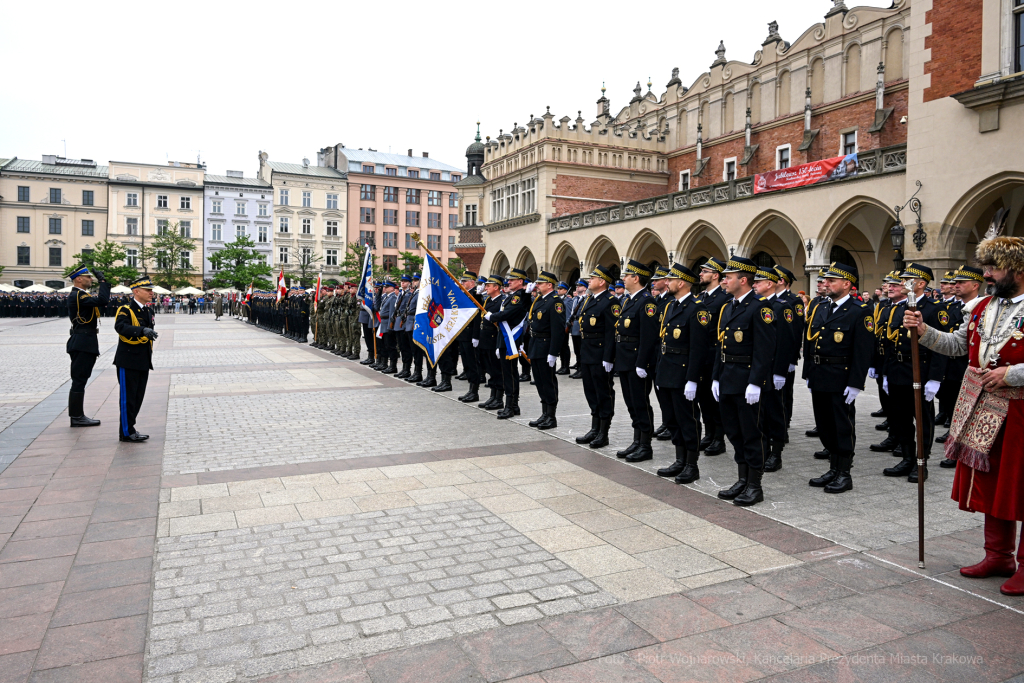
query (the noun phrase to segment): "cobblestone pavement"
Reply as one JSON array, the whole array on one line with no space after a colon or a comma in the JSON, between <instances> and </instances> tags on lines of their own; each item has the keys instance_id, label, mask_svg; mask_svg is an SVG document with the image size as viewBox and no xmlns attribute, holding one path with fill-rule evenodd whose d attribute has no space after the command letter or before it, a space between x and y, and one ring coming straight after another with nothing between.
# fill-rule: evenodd
<instances>
[{"instance_id":1,"label":"cobblestone pavement","mask_svg":"<svg viewBox=\"0 0 1024 683\"><path fill-rule=\"evenodd\" d=\"M745 511L707 494L732 481L732 457L701 458L702 480L692 487L677 486L649 472L672 458L671 444L657 442L655 462L631 467L613 456L632 436L619 401L611 446L598 453L571 441L588 422L580 384L560 376L559 428L543 434L524 425L540 411L532 387L522 385L523 416L509 422L453 400L464 388L437 395L230 319L165 315L140 425L152 438L143 445L116 443L117 385L108 360L99 360L85 409L105 422L99 429L71 430L62 412L0 474L0 679L3 683L249 681L520 681L776 681L1007 680L1024 673L1024 602L998 594L1001 579L965 580L956 569L981 558L979 519L957 511L948 499L949 473L935 468L928 483L927 569L918 569L914 488L879 475L892 456L867 454L872 396L861 397L861 439L853 492L829 498L805 485L822 467L810 454L818 445L802 435L810 411L806 392L797 391L797 411L783 471L767 476L767 503ZM18 360L0 369L0 382L16 377L8 408L19 434L30 433L66 376L65 324L56 321L22 329L0 322L0 347L19 348ZM38 409L18 419L24 398Z\"/></svg>"}]
</instances>

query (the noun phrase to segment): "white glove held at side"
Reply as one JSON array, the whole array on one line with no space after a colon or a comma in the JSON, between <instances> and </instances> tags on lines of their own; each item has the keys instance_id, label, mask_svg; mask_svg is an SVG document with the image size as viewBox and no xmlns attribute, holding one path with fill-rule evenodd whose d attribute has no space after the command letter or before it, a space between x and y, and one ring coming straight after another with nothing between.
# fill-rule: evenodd
<instances>
[{"instance_id":1,"label":"white glove held at side","mask_svg":"<svg viewBox=\"0 0 1024 683\"><path fill-rule=\"evenodd\" d=\"M496 358L501 358L500 351L499 349L495 349L495 354Z\"/></svg>"},{"instance_id":2,"label":"white glove held at side","mask_svg":"<svg viewBox=\"0 0 1024 683\"><path fill-rule=\"evenodd\" d=\"M720 400L719 392L720 388L720 384L718 380L713 381L711 388L713 396L717 403Z\"/></svg>"},{"instance_id":3,"label":"white glove held at side","mask_svg":"<svg viewBox=\"0 0 1024 683\"><path fill-rule=\"evenodd\" d=\"M602 362L602 365L605 371L611 373L613 368L613 364L609 362Z\"/></svg>"},{"instance_id":4,"label":"white glove held at side","mask_svg":"<svg viewBox=\"0 0 1024 683\"><path fill-rule=\"evenodd\" d=\"M479 339L472 339L472 345L474 348L478 347L479 343Z\"/></svg>"},{"instance_id":5,"label":"white glove held at side","mask_svg":"<svg viewBox=\"0 0 1024 683\"><path fill-rule=\"evenodd\" d=\"M883 376L883 391L887 394L889 393L888 389L888 385L887 376Z\"/></svg>"},{"instance_id":6,"label":"white glove held at side","mask_svg":"<svg viewBox=\"0 0 1024 683\"><path fill-rule=\"evenodd\" d=\"M490 312L486 312L484 316L485 319L490 320L492 315Z\"/></svg>"},{"instance_id":7,"label":"white glove held at side","mask_svg":"<svg viewBox=\"0 0 1024 683\"><path fill-rule=\"evenodd\" d=\"M557 357L553 355L548 355L547 358L547 364L551 367L555 367L555 365L557 361Z\"/></svg>"},{"instance_id":8,"label":"white glove held at side","mask_svg":"<svg viewBox=\"0 0 1024 683\"><path fill-rule=\"evenodd\" d=\"M745 391L745 398L748 404L752 405L759 402L760 399L761 389L751 384L748 384Z\"/></svg>"},{"instance_id":9,"label":"white glove held at side","mask_svg":"<svg viewBox=\"0 0 1024 683\"><path fill-rule=\"evenodd\" d=\"M846 387L844 394L846 398L845 403L848 404L852 404L856 399L860 392L860 390L853 387Z\"/></svg>"},{"instance_id":10,"label":"white glove held at side","mask_svg":"<svg viewBox=\"0 0 1024 683\"><path fill-rule=\"evenodd\" d=\"M785 385L787 379L783 376L777 375L773 375L773 381L774 387L777 391L782 389Z\"/></svg>"},{"instance_id":11,"label":"white glove held at side","mask_svg":"<svg viewBox=\"0 0 1024 683\"><path fill-rule=\"evenodd\" d=\"M924 389L924 397L925 401L932 401L940 388L941 384L939 381L931 380L926 383Z\"/></svg>"},{"instance_id":12,"label":"white glove held at side","mask_svg":"<svg viewBox=\"0 0 1024 683\"><path fill-rule=\"evenodd\" d=\"M877 371L873 368L869 368L868 373L868 377L871 379L877 379Z\"/></svg>"},{"instance_id":13,"label":"white glove held at side","mask_svg":"<svg viewBox=\"0 0 1024 683\"><path fill-rule=\"evenodd\" d=\"M636 370L636 374L642 379L647 377L647 372L645 369L637 367Z\"/></svg>"},{"instance_id":14,"label":"white glove held at side","mask_svg":"<svg viewBox=\"0 0 1024 683\"><path fill-rule=\"evenodd\" d=\"M795 364L790 364L788 367L788 372L795 372L795 371L797 367Z\"/></svg>"},{"instance_id":15,"label":"white glove held at side","mask_svg":"<svg viewBox=\"0 0 1024 683\"><path fill-rule=\"evenodd\" d=\"M687 400L692 401L695 399L697 388L697 383L692 381L686 383L684 390L684 395Z\"/></svg>"}]
</instances>

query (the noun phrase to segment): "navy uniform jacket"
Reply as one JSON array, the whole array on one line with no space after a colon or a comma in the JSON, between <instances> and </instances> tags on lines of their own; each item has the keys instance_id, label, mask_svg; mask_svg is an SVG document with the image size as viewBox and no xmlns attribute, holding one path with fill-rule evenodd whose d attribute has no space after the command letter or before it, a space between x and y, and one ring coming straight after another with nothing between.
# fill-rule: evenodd
<instances>
[{"instance_id":1,"label":"navy uniform jacket","mask_svg":"<svg viewBox=\"0 0 1024 683\"><path fill-rule=\"evenodd\" d=\"M98 319L101 315L109 300L111 286L107 281L100 284L98 295L94 297L87 292L76 287L72 291L69 309L69 316L72 325L71 334L66 346L66 352L79 351L99 355L99 351L97 335L98 331Z\"/></svg>"},{"instance_id":2,"label":"navy uniform jacket","mask_svg":"<svg viewBox=\"0 0 1024 683\"><path fill-rule=\"evenodd\" d=\"M574 304L572 310L570 321L571 321L571 327L570 332L572 336L580 336L581 329L580 320L581 311L586 301L590 300L590 294L589 291L582 296L578 296L574 297Z\"/></svg>"},{"instance_id":3,"label":"navy uniform jacket","mask_svg":"<svg viewBox=\"0 0 1024 683\"><path fill-rule=\"evenodd\" d=\"M886 333L886 325L891 309L894 304L889 299L885 299L875 303L872 316L873 320L875 337L874 344L874 348L870 367L874 369L879 376L883 375L886 350L887 346Z\"/></svg>"},{"instance_id":4,"label":"navy uniform jacket","mask_svg":"<svg viewBox=\"0 0 1024 683\"><path fill-rule=\"evenodd\" d=\"M488 311L493 313L489 321L499 328L502 323L508 323L509 329L513 330L525 320L530 302L529 296L523 288L506 294L501 300L497 312ZM505 355L510 356L518 353L518 349L505 349ZM498 334L499 347L504 348L504 337ZM520 336L521 341L525 338Z\"/></svg>"},{"instance_id":5,"label":"navy uniform jacket","mask_svg":"<svg viewBox=\"0 0 1024 683\"><path fill-rule=\"evenodd\" d=\"M398 297L395 293L383 295L379 305L378 311L380 315L380 326L382 330L386 332L392 330L391 321L395 316Z\"/></svg>"},{"instance_id":6,"label":"navy uniform jacket","mask_svg":"<svg viewBox=\"0 0 1024 683\"><path fill-rule=\"evenodd\" d=\"M720 317L723 306L733 298L723 289L719 285L713 293L704 292L697 298L711 315L711 329L717 330ZM706 356L704 360L708 370L711 370L715 361L715 356L718 355L718 347L720 343L717 337L713 336L711 340L715 348L715 352Z\"/></svg>"},{"instance_id":7,"label":"navy uniform jacket","mask_svg":"<svg viewBox=\"0 0 1024 683\"><path fill-rule=\"evenodd\" d=\"M632 373L637 368L642 368L652 375L657 362L659 324L660 316L657 302L647 289L642 289L632 296L627 295L623 297L620 313L615 324L616 348L614 371Z\"/></svg>"},{"instance_id":8,"label":"navy uniform jacket","mask_svg":"<svg viewBox=\"0 0 1024 683\"><path fill-rule=\"evenodd\" d=\"M786 303L792 308L794 316L794 328L796 345L793 351L793 355L790 360L790 364L796 365L800 360L802 346L801 341L804 337L806 326L806 318L802 299L790 290L786 290L780 294L776 295L776 298Z\"/></svg>"},{"instance_id":9,"label":"navy uniform jacket","mask_svg":"<svg viewBox=\"0 0 1024 683\"><path fill-rule=\"evenodd\" d=\"M946 372L941 382L952 381L960 383L969 364L969 358L966 354L965 356L949 357L946 366ZM963 303L955 299L952 300L939 302L939 306L945 306L950 318L950 323L945 331L952 332L958 329L962 323L964 318L963 313Z\"/></svg>"},{"instance_id":10,"label":"navy uniform jacket","mask_svg":"<svg viewBox=\"0 0 1024 683\"><path fill-rule=\"evenodd\" d=\"M115 353L113 364L119 368L135 370L153 370L152 362L153 340L143 336L143 328L153 328L154 324L153 315L150 308L140 306L133 298L128 302L117 309L114 328L119 336Z\"/></svg>"},{"instance_id":11,"label":"navy uniform jacket","mask_svg":"<svg viewBox=\"0 0 1024 683\"><path fill-rule=\"evenodd\" d=\"M821 303L805 335L808 339L808 353L804 359L811 390L825 392L843 392L847 386L863 390L867 373L877 344L873 310L867 305L850 296L834 313L824 313L832 304L831 300Z\"/></svg>"},{"instance_id":12,"label":"navy uniform jacket","mask_svg":"<svg viewBox=\"0 0 1024 683\"><path fill-rule=\"evenodd\" d=\"M913 372L911 342L911 330L903 328L903 317L908 305L905 299L892 308L886 324L886 356L883 375L887 377L889 386L913 386ZM934 352L919 344L920 375L922 384L932 380L941 382L945 376L949 357ZM941 332L948 332L952 329L954 318L945 307L929 299L922 297L918 302L918 311L922 314L925 324Z\"/></svg>"},{"instance_id":13,"label":"navy uniform jacket","mask_svg":"<svg viewBox=\"0 0 1024 683\"><path fill-rule=\"evenodd\" d=\"M832 301L829 297L817 296L810 300L806 311L805 332L802 339L803 355L805 362L802 369L802 378L807 380L810 376L810 364L805 360L813 354L813 344L809 337L811 333L809 329L814 323L814 319L817 314L818 309L822 304L831 305Z\"/></svg>"},{"instance_id":14,"label":"navy uniform jacket","mask_svg":"<svg viewBox=\"0 0 1024 683\"><path fill-rule=\"evenodd\" d=\"M698 382L709 364L707 358L714 354L712 316L703 303L692 296L687 296L682 301L672 300L667 304L660 330L661 358L657 370L657 386L663 389L683 389L687 382Z\"/></svg>"},{"instance_id":15,"label":"navy uniform jacket","mask_svg":"<svg viewBox=\"0 0 1024 683\"><path fill-rule=\"evenodd\" d=\"M545 296L539 296L532 304L528 318L530 328L531 340L527 355L530 361L538 360L546 364L548 355L558 355L566 336L566 307L561 297L552 292Z\"/></svg>"},{"instance_id":16,"label":"navy uniform jacket","mask_svg":"<svg viewBox=\"0 0 1024 683\"><path fill-rule=\"evenodd\" d=\"M480 341L479 348L486 350L496 350L498 347L498 331L496 325L488 321L484 320L480 325ZM494 298L487 298L483 304L486 312L494 314L500 311L501 296Z\"/></svg>"},{"instance_id":17,"label":"navy uniform jacket","mask_svg":"<svg viewBox=\"0 0 1024 683\"><path fill-rule=\"evenodd\" d=\"M797 362L799 354L800 342L796 314L792 306L789 302L774 296L768 300L775 314L777 330L775 358L773 368L773 374L785 377L788 373L788 366Z\"/></svg>"},{"instance_id":18,"label":"navy uniform jacket","mask_svg":"<svg viewBox=\"0 0 1024 683\"><path fill-rule=\"evenodd\" d=\"M615 322L621 309L619 301L606 289L599 294L590 296L583 301L579 317L581 337L580 361L589 364L612 363L615 358Z\"/></svg>"},{"instance_id":19,"label":"navy uniform jacket","mask_svg":"<svg viewBox=\"0 0 1024 683\"><path fill-rule=\"evenodd\" d=\"M400 317L404 317L405 321L402 330L406 332L413 332L415 325L415 318L418 301L419 289L413 289L407 294L403 303L404 312Z\"/></svg>"},{"instance_id":20,"label":"navy uniform jacket","mask_svg":"<svg viewBox=\"0 0 1024 683\"><path fill-rule=\"evenodd\" d=\"M748 384L764 389L772 380L777 332L775 314L768 301L751 291L737 304L736 299L725 305L721 313L718 330L721 345L715 361L713 378L719 382L719 395L734 394L744 394Z\"/></svg>"}]
</instances>

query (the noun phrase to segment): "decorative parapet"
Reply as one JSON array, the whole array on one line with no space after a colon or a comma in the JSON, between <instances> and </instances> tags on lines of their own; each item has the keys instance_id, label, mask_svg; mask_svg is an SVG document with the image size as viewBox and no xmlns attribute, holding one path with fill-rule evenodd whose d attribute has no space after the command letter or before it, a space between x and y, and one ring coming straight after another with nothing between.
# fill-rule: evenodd
<instances>
[{"instance_id":1,"label":"decorative parapet","mask_svg":"<svg viewBox=\"0 0 1024 683\"><path fill-rule=\"evenodd\" d=\"M548 220L548 234L631 220L648 218L658 214L685 211L696 208L752 199L754 195L753 186L753 175L717 184L626 203L618 206L562 216ZM833 181L827 184L851 182L886 174L905 172L907 163L906 144L866 151L859 155L859 170L857 175ZM513 223L532 222L539 219L528 217L484 227L487 231L514 227ZM816 186L809 186L773 192L771 196L797 191L811 189Z\"/></svg>"},{"instance_id":2,"label":"decorative parapet","mask_svg":"<svg viewBox=\"0 0 1024 683\"><path fill-rule=\"evenodd\" d=\"M534 213L486 225L477 226L488 232L492 232L517 227L528 224L537 222L541 220L541 213Z\"/></svg>"}]
</instances>

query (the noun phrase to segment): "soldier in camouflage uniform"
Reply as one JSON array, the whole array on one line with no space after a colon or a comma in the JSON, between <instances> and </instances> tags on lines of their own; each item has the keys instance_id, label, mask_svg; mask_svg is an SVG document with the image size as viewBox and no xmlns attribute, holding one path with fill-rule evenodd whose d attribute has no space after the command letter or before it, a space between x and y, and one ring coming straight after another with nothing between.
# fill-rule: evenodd
<instances>
[{"instance_id":1,"label":"soldier in camouflage uniform","mask_svg":"<svg viewBox=\"0 0 1024 683\"><path fill-rule=\"evenodd\" d=\"M361 353L361 337L362 333L361 326L359 322L359 314L362 309L358 297L356 296L357 286L353 283L349 283L350 289L350 307L349 332L351 343L351 352L349 356L351 360L359 360Z\"/></svg>"},{"instance_id":2,"label":"soldier in camouflage uniform","mask_svg":"<svg viewBox=\"0 0 1024 683\"><path fill-rule=\"evenodd\" d=\"M346 357L349 355L349 349L350 345L348 320L349 302L349 292L347 286L343 286L338 297L334 323L338 342L335 352L337 356Z\"/></svg>"}]
</instances>

